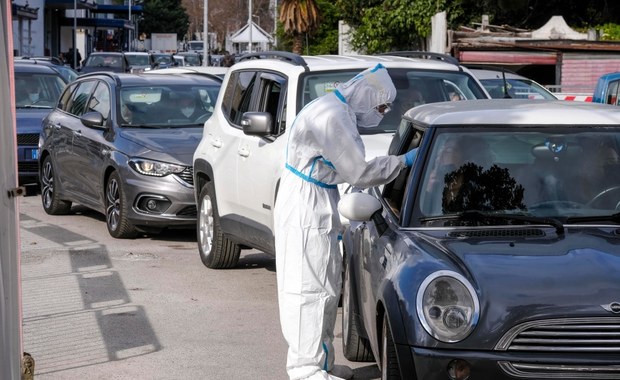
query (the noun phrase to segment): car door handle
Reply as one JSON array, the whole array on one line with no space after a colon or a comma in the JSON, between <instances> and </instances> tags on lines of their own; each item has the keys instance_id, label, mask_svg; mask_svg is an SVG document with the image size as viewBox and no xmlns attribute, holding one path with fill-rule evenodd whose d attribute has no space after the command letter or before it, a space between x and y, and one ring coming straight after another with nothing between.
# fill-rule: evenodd
<instances>
[{"instance_id":1,"label":"car door handle","mask_svg":"<svg viewBox=\"0 0 620 380\"><path fill-rule=\"evenodd\" d=\"M240 147L238 150L238 154L243 157L248 157L250 155L250 151L247 146L243 146L245 147Z\"/></svg>"},{"instance_id":2,"label":"car door handle","mask_svg":"<svg viewBox=\"0 0 620 380\"><path fill-rule=\"evenodd\" d=\"M51 129L57 131L61 129L61 125L57 124L46 124L44 127L45 130L49 130Z\"/></svg>"},{"instance_id":3,"label":"car door handle","mask_svg":"<svg viewBox=\"0 0 620 380\"><path fill-rule=\"evenodd\" d=\"M220 148L222 147L222 143L220 139L218 138L212 138L210 141L211 145L216 148Z\"/></svg>"},{"instance_id":4,"label":"car door handle","mask_svg":"<svg viewBox=\"0 0 620 380\"><path fill-rule=\"evenodd\" d=\"M82 135L82 134L81 130L75 130L77 131L73 131L73 134L76 136L81 137Z\"/></svg>"}]
</instances>

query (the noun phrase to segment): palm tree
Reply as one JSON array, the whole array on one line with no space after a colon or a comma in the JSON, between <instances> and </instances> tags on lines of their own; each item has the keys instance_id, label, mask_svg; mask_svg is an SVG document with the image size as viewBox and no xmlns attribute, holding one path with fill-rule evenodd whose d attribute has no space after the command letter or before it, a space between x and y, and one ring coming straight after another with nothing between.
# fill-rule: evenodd
<instances>
[{"instance_id":1,"label":"palm tree","mask_svg":"<svg viewBox=\"0 0 620 380\"><path fill-rule=\"evenodd\" d=\"M302 54L302 49L303 41L305 34L315 32L319 25L319 10L315 0L281 0L279 20L283 25L285 33L292 36L293 40L293 53Z\"/></svg>"}]
</instances>

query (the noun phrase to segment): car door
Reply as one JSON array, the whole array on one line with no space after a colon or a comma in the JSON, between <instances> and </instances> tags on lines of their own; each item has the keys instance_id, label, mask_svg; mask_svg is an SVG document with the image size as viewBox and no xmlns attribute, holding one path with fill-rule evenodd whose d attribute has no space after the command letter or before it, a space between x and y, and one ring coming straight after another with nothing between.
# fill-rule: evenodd
<instances>
[{"instance_id":1,"label":"car door","mask_svg":"<svg viewBox=\"0 0 620 380\"><path fill-rule=\"evenodd\" d=\"M256 136L242 135L239 141L237 153L237 176L238 180L236 192L238 196L237 201L241 215L259 224L263 229L267 239L272 238L273 224L273 211L277 182L280 176L273 173L280 173L284 163L286 138L277 132L284 130L286 109L286 96L287 80L284 76L274 73L262 72L257 77L252 101L254 111L270 113L274 124L274 134L266 138Z\"/></svg>"},{"instance_id":2,"label":"car door","mask_svg":"<svg viewBox=\"0 0 620 380\"><path fill-rule=\"evenodd\" d=\"M76 169L76 176L80 177L76 184L75 190L79 191L85 202L89 205L103 205L103 198L104 190L103 175L104 165L113 148L104 137L110 122L111 99L109 86L103 81L97 81L85 107L84 113L97 112L103 116L103 127L89 127L81 123L74 129L73 148L73 165Z\"/></svg>"},{"instance_id":3,"label":"car door","mask_svg":"<svg viewBox=\"0 0 620 380\"><path fill-rule=\"evenodd\" d=\"M51 151L56 174L62 188L66 192L74 194L79 194L79 188L80 174L77 172L79 159L74 152L74 140L76 136L76 131L79 130L81 125L80 117L84 112L89 97L96 83L94 80L79 82L74 90L65 94L71 95L67 102L62 104L64 112L57 113L48 123L49 127L53 129L53 143L48 145Z\"/></svg>"}]
</instances>

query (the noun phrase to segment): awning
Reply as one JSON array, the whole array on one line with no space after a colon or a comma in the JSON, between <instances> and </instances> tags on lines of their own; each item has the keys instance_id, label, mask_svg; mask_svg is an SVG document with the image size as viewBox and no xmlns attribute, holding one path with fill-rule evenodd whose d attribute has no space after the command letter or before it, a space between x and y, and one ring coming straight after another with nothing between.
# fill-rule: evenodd
<instances>
[{"instance_id":1,"label":"awning","mask_svg":"<svg viewBox=\"0 0 620 380\"><path fill-rule=\"evenodd\" d=\"M91 10L96 8L97 4L92 0L45 0L45 8L52 9L87 9Z\"/></svg>"},{"instance_id":2,"label":"awning","mask_svg":"<svg viewBox=\"0 0 620 380\"><path fill-rule=\"evenodd\" d=\"M124 19L95 18L76 18L75 21L78 27L85 27L108 28L114 28L134 30L134 26L128 20ZM73 27L73 18L63 18L59 20L61 26L69 26Z\"/></svg>"},{"instance_id":3,"label":"awning","mask_svg":"<svg viewBox=\"0 0 620 380\"><path fill-rule=\"evenodd\" d=\"M252 43L267 43L271 42L271 37L263 30L256 25L257 24L252 23ZM249 43L250 37L250 30L247 24L246 25L233 34L230 38L231 43Z\"/></svg>"},{"instance_id":4,"label":"awning","mask_svg":"<svg viewBox=\"0 0 620 380\"><path fill-rule=\"evenodd\" d=\"M557 61L557 53L553 52L529 52L507 51L460 51L458 58L461 63L466 64L482 63L505 64L530 64L551 65L555 65Z\"/></svg>"},{"instance_id":5,"label":"awning","mask_svg":"<svg viewBox=\"0 0 620 380\"><path fill-rule=\"evenodd\" d=\"M129 6L120 5L98 4L96 9L92 10L93 13L122 14L129 14ZM143 14L143 5L131 5L131 14Z\"/></svg>"}]
</instances>

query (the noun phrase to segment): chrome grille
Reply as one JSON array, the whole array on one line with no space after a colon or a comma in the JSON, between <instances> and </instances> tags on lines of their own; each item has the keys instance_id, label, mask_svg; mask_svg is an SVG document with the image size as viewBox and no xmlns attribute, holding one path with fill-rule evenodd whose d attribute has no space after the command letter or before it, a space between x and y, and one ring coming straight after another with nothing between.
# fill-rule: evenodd
<instances>
[{"instance_id":1,"label":"chrome grille","mask_svg":"<svg viewBox=\"0 0 620 380\"><path fill-rule=\"evenodd\" d=\"M191 167L186 167L183 171L183 172L176 174L180 179L189 184L193 186L193 167L189 166Z\"/></svg>"},{"instance_id":2,"label":"chrome grille","mask_svg":"<svg viewBox=\"0 0 620 380\"><path fill-rule=\"evenodd\" d=\"M548 378L562 379L571 378L594 379L620 379L620 365L618 360L594 360L589 362L584 358L603 358L609 355L616 357L620 352L620 317L600 317L598 318L579 318L546 320L529 322L513 328L500 339L495 349L501 351L507 351L548 354L556 358L551 362L545 362L540 355L535 362L517 362L503 361L499 363L501 368L513 377L533 379ZM576 355L583 358L578 362L557 360L558 355Z\"/></svg>"},{"instance_id":3,"label":"chrome grille","mask_svg":"<svg viewBox=\"0 0 620 380\"><path fill-rule=\"evenodd\" d=\"M449 237L458 238L493 237L542 237L546 235L542 230L538 229L520 229L508 228L506 229L478 229L474 230L452 231L448 234Z\"/></svg>"}]
</instances>

